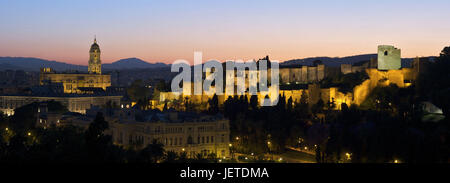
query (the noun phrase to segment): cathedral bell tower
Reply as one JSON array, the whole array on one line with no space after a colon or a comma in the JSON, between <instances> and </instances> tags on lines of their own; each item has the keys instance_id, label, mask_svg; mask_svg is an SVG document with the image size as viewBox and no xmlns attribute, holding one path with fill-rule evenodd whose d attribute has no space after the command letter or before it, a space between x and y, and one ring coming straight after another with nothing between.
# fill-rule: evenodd
<instances>
[{"instance_id":1,"label":"cathedral bell tower","mask_svg":"<svg viewBox=\"0 0 450 183\"><path fill-rule=\"evenodd\" d=\"M90 74L101 74L101 68L100 51L98 43L97 45L96 37L94 40L94 43L92 44L89 52L90 56L89 61L88 70Z\"/></svg>"}]
</instances>

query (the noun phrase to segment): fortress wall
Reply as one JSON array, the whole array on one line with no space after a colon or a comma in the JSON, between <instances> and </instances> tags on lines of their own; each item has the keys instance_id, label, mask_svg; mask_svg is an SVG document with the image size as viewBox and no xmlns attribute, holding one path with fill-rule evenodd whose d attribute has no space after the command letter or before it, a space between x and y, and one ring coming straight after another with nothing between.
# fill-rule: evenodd
<instances>
[{"instance_id":1,"label":"fortress wall","mask_svg":"<svg viewBox=\"0 0 450 183\"><path fill-rule=\"evenodd\" d=\"M326 74L325 73L325 65L321 64L322 65L318 65L317 68L317 78L319 81L324 79Z\"/></svg>"},{"instance_id":2,"label":"fortress wall","mask_svg":"<svg viewBox=\"0 0 450 183\"><path fill-rule=\"evenodd\" d=\"M302 66L301 71L301 82L303 83L307 83L308 81L308 67L306 66Z\"/></svg>"},{"instance_id":3,"label":"fortress wall","mask_svg":"<svg viewBox=\"0 0 450 183\"><path fill-rule=\"evenodd\" d=\"M291 83L300 82L301 82L301 68L291 68L290 71L290 76L289 78L291 79L289 79Z\"/></svg>"},{"instance_id":4,"label":"fortress wall","mask_svg":"<svg viewBox=\"0 0 450 183\"><path fill-rule=\"evenodd\" d=\"M279 82L284 83L289 83L290 81L290 69L288 68L281 68L280 70L279 68L280 79L281 81Z\"/></svg>"},{"instance_id":5,"label":"fortress wall","mask_svg":"<svg viewBox=\"0 0 450 183\"><path fill-rule=\"evenodd\" d=\"M307 77L307 82L312 82L317 81L317 67L308 67L307 72L308 72L307 76L308 78Z\"/></svg>"},{"instance_id":6,"label":"fortress wall","mask_svg":"<svg viewBox=\"0 0 450 183\"><path fill-rule=\"evenodd\" d=\"M350 64L342 64L340 65L341 69L341 73L343 74L347 74L352 72L352 65Z\"/></svg>"}]
</instances>

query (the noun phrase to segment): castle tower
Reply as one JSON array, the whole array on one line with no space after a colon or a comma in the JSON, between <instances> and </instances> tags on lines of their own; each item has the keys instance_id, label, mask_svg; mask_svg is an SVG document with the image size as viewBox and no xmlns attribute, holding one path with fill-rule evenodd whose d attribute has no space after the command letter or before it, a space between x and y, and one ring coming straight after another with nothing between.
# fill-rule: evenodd
<instances>
[{"instance_id":1,"label":"castle tower","mask_svg":"<svg viewBox=\"0 0 450 183\"><path fill-rule=\"evenodd\" d=\"M94 40L94 43L92 44L89 52L90 56L89 61L88 70L90 74L101 74L101 68L100 51L98 43L97 45L96 37Z\"/></svg>"},{"instance_id":2,"label":"castle tower","mask_svg":"<svg viewBox=\"0 0 450 183\"><path fill-rule=\"evenodd\" d=\"M385 45L381 45L379 46L378 47L378 70L396 70L401 69L401 50L394 47L394 46Z\"/></svg>"}]
</instances>

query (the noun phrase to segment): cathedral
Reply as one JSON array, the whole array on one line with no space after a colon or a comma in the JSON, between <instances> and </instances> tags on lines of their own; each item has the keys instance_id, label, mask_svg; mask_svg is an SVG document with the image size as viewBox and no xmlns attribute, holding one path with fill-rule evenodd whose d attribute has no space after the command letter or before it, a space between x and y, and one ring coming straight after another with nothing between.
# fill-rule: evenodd
<instances>
[{"instance_id":1,"label":"cathedral","mask_svg":"<svg viewBox=\"0 0 450 183\"><path fill-rule=\"evenodd\" d=\"M101 74L101 70L100 49L98 44L97 43L96 39L95 37L94 42L91 46L89 53L90 55L88 68L89 74Z\"/></svg>"},{"instance_id":2,"label":"cathedral","mask_svg":"<svg viewBox=\"0 0 450 183\"><path fill-rule=\"evenodd\" d=\"M35 102L57 101L66 106L69 111L85 114L87 109L89 109L93 106L103 106L109 102L119 104L122 97L119 95L109 94L105 91L107 87L111 86L111 76L106 74L102 74L101 70L100 49L95 38L94 42L91 46L89 52L88 72L81 72L77 71L73 72L57 72L50 68L41 68L40 73L40 86L32 87L31 89L31 93L25 95L21 94L12 94L0 96L0 111L9 116L14 114L14 110L19 107Z\"/></svg>"},{"instance_id":3,"label":"cathedral","mask_svg":"<svg viewBox=\"0 0 450 183\"><path fill-rule=\"evenodd\" d=\"M102 88L100 89L106 90L107 87L111 86L111 75L102 74L101 69L101 61L100 57L101 51L96 39L94 39L94 42L91 46L89 52L88 73L58 73L54 71L50 68L41 68L40 77L40 85L58 84L62 84L64 93L69 93L82 94L92 90Z\"/></svg>"}]
</instances>

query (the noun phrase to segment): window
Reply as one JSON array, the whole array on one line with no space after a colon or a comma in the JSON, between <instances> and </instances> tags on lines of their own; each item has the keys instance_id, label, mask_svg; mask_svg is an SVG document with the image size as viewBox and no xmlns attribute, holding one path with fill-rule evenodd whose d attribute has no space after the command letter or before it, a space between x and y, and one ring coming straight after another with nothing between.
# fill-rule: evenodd
<instances>
[{"instance_id":1,"label":"window","mask_svg":"<svg viewBox=\"0 0 450 183\"><path fill-rule=\"evenodd\" d=\"M388 51L385 51L384 54L386 57L388 55Z\"/></svg>"}]
</instances>

